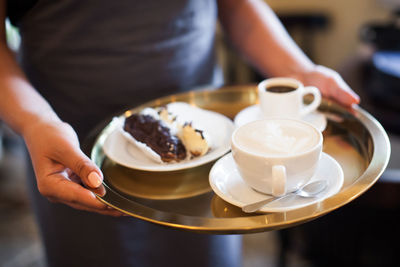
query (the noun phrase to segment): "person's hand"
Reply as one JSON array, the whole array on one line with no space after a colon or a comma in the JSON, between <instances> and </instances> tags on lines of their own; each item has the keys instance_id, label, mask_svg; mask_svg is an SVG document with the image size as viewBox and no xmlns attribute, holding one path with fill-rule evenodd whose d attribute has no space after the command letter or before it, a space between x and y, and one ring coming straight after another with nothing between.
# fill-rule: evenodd
<instances>
[{"instance_id":1,"label":"person's hand","mask_svg":"<svg viewBox=\"0 0 400 267\"><path fill-rule=\"evenodd\" d=\"M310 71L302 73L301 75L296 75L295 79L296 78L301 80L305 86L314 86L318 88L321 92L323 96L332 99L345 106L350 107L354 104L359 104L360 100L359 96L354 92L351 89L338 73L333 70L323 66L318 65Z\"/></svg>"},{"instance_id":2,"label":"person's hand","mask_svg":"<svg viewBox=\"0 0 400 267\"><path fill-rule=\"evenodd\" d=\"M34 123L22 134L27 145L34 167L39 192L53 202L63 203L76 209L94 212L107 215L118 216L122 215L122 213L105 205L97 199L94 193L84 187L81 183L96 190L100 188L103 180L102 174L98 167L80 150L77 135L70 125L59 121L53 122L40 122Z\"/></svg>"}]
</instances>

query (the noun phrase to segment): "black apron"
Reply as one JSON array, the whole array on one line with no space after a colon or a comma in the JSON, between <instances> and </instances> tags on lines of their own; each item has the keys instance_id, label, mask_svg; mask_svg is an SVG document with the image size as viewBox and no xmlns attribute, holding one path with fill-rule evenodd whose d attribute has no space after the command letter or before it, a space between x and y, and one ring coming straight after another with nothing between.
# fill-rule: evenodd
<instances>
[{"instance_id":1,"label":"black apron","mask_svg":"<svg viewBox=\"0 0 400 267\"><path fill-rule=\"evenodd\" d=\"M216 65L214 46L216 15L216 3L212 0L135 1L131 0L40 0L20 18L19 24L22 40L19 60L27 76L34 86L48 101L61 118L72 125L82 140L100 122L118 112L153 98L189 89L194 86L222 84L222 76ZM52 204L38 193L32 169L30 169L29 181L31 195L45 246L49 266L241 266L241 236L195 234L169 229L128 217L116 218L75 210L61 204Z\"/></svg>"}]
</instances>

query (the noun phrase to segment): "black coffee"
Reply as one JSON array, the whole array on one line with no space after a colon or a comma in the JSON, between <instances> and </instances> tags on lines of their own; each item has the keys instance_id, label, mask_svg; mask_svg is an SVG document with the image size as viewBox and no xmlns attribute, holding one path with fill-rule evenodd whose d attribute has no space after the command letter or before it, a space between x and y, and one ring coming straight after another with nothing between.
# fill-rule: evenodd
<instances>
[{"instance_id":1,"label":"black coffee","mask_svg":"<svg viewBox=\"0 0 400 267\"><path fill-rule=\"evenodd\" d=\"M297 89L297 88L292 87L288 86L273 86L266 88L266 91L276 93L285 93L293 91Z\"/></svg>"}]
</instances>

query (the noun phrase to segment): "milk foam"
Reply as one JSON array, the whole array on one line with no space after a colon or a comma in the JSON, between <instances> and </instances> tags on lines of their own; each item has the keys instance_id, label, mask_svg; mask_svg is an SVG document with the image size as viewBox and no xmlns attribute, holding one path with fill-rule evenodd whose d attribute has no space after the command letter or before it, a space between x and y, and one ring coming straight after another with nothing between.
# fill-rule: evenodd
<instances>
[{"instance_id":1,"label":"milk foam","mask_svg":"<svg viewBox=\"0 0 400 267\"><path fill-rule=\"evenodd\" d=\"M251 123L240 128L236 133L234 139L235 143L242 149L252 153L267 155L273 155L281 156L301 153L309 150L317 144L319 140L319 136L315 129L297 122L289 120L272 120L270 121L260 121L255 123Z\"/></svg>"}]
</instances>

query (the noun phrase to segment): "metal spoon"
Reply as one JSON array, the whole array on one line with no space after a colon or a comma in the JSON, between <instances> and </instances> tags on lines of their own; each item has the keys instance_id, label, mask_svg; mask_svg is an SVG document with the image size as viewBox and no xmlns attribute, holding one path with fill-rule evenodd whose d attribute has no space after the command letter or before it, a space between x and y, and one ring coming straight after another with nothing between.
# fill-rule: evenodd
<instances>
[{"instance_id":1,"label":"metal spoon","mask_svg":"<svg viewBox=\"0 0 400 267\"><path fill-rule=\"evenodd\" d=\"M282 199L291 195L296 195L307 198L312 197L314 197L324 190L327 186L327 181L325 180L318 180L307 184L293 192L287 194L279 197L274 197L262 200L254 203L248 204L242 207L242 210L247 213L256 212L267 204L272 202L275 201Z\"/></svg>"}]
</instances>

